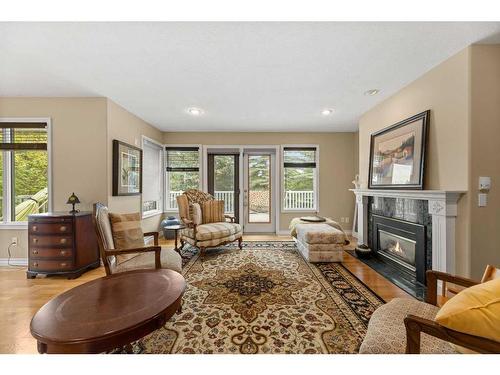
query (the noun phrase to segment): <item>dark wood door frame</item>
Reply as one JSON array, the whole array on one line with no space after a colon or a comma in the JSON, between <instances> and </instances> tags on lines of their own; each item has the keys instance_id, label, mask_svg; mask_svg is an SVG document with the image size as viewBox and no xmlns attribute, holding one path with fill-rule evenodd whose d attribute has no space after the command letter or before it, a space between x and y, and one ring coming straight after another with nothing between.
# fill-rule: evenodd
<instances>
[{"instance_id":1,"label":"dark wood door frame","mask_svg":"<svg viewBox=\"0 0 500 375\"><path fill-rule=\"evenodd\" d=\"M235 222L239 224L240 200L239 172L239 161L240 153L208 153L208 166L207 170L208 184L208 192L214 196L214 164L215 156L233 156L234 160L234 184L233 182L234 190L234 203L233 201L234 208L234 212Z\"/></svg>"}]
</instances>

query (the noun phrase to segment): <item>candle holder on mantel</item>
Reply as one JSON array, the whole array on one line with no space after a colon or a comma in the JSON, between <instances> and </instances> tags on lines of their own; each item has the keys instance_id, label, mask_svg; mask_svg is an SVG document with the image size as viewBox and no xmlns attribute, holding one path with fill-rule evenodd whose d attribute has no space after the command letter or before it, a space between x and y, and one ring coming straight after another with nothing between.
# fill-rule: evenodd
<instances>
[{"instance_id":1,"label":"candle holder on mantel","mask_svg":"<svg viewBox=\"0 0 500 375\"><path fill-rule=\"evenodd\" d=\"M72 210L69 212L72 214L78 213L80 211L76 209L75 208L75 204L77 204L81 203L79 199L75 194L74 191L71 196L68 199L67 204L71 204L72 206Z\"/></svg>"}]
</instances>

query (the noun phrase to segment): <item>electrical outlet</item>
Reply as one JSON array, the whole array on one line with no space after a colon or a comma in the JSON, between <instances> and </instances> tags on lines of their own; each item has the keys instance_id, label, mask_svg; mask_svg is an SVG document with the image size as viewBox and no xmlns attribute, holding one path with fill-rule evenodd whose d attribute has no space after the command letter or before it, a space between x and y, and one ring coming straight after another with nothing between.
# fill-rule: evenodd
<instances>
[{"instance_id":1,"label":"electrical outlet","mask_svg":"<svg viewBox=\"0 0 500 375\"><path fill-rule=\"evenodd\" d=\"M345 218L343 217L341 217L341 222L344 223L345 222Z\"/></svg>"},{"instance_id":2,"label":"electrical outlet","mask_svg":"<svg viewBox=\"0 0 500 375\"><path fill-rule=\"evenodd\" d=\"M11 244L13 245L17 245L18 243L18 237L12 237L11 240Z\"/></svg>"},{"instance_id":3,"label":"electrical outlet","mask_svg":"<svg viewBox=\"0 0 500 375\"><path fill-rule=\"evenodd\" d=\"M350 219L349 217L345 217L345 222L348 223L349 223Z\"/></svg>"}]
</instances>

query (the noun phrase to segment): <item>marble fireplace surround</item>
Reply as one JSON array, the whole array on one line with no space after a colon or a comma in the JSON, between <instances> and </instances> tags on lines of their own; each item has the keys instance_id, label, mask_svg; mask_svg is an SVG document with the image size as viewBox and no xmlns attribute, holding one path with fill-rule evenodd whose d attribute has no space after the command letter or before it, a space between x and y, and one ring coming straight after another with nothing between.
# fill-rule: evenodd
<instances>
[{"instance_id":1,"label":"marble fireplace surround","mask_svg":"<svg viewBox=\"0 0 500 375\"><path fill-rule=\"evenodd\" d=\"M432 217L432 269L435 270L455 274L455 225L457 214L457 202L461 195L465 193L464 191L417 190L389 190L367 189L350 189L356 196L357 217L358 223L357 228L357 232L352 234L358 239L358 244L368 244L368 197L377 197L402 198L428 201L428 207L429 213Z\"/></svg>"}]
</instances>

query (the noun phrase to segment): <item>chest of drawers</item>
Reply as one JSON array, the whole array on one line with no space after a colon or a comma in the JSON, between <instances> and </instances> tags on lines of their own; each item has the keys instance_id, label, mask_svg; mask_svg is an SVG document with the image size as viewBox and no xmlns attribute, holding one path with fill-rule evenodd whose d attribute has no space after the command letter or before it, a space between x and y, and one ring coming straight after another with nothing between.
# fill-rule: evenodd
<instances>
[{"instance_id":1,"label":"chest of drawers","mask_svg":"<svg viewBox=\"0 0 500 375\"><path fill-rule=\"evenodd\" d=\"M98 267L100 263L97 240L93 225L91 212L80 212L73 215L65 212L53 212L49 213L30 215L28 221L28 256L29 260L27 278L34 278L38 274L55 274L64 275L70 278L76 278L89 269Z\"/></svg>"}]
</instances>

